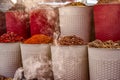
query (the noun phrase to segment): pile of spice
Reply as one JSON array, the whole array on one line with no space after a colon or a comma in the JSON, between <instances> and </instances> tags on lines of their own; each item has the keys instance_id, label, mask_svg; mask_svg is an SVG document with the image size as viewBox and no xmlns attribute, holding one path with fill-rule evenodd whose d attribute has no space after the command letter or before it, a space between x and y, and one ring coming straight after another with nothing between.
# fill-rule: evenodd
<instances>
[{"instance_id":1,"label":"pile of spice","mask_svg":"<svg viewBox=\"0 0 120 80\"><path fill-rule=\"evenodd\" d=\"M24 40L23 37L22 37L18 35L13 32L8 32L6 33L1 36L0 37L0 42L3 43L7 43L16 42L20 42Z\"/></svg>"},{"instance_id":2,"label":"pile of spice","mask_svg":"<svg viewBox=\"0 0 120 80\"><path fill-rule=\"evenodd\" d=\"M16 33L26 39L30 37L30 28L29 19L29 15L25 10L25 6L21 4L15 4L13 7L6 12L6 24L7 32L10 31L8 32L12 32Z\"/></svg>"},{"instance_id":3,"label":"pile of spice","mask_svg":"<svg viewBox=\"0 0 120 80\"><path fill-rule=\"evenodd\" d=\"M89 42L89 47L102 48L109 48L116 49L120 49L120 41L117 41L113 42L112 40L104 41L104 42L100 40L96 40L94 41L90 43Z\"/></svg>"},{"instance_id":4,"label":"pile of spice","mask_svg":"<svg viewBox=\"0 0 120 80\"><path fill-rule=\"evenodd\" d=\"M44 43L45 44L53 42L52 41L52 37L47 36L42 34L38 34L34 35L30 38L23 42L26 44L40 44Z\"/></svg>"},{"instance_id":5,"label":"pile of spice","mask_svg":"<svg viewBox=\"0 0 120 80\"><path fill-rule=\"evenodd\" d=\"M98 4L110 3L119 3L120 1L118 0L99 0Z\"/></svg>"},{"instance_id":6,"label":"pile of spice","mask_svg":"<svg viewBox=\"0 0 120 80\"><path fill-rule=\"evenodd\" d=\"M73 2L66 5L67 6L86 6L86 5L80 2Z\"/></svg>"},{"instance_id":7,"label":"pile of spice","mask_svg":"<svg viewBox=\"0 0 120 80\"><path fill-rule=\"evenodd\" d=\"M14 80L11 78L7 78L3 76L0 75L0 80Z\"/></svg>"},{"instance_id":8,"label":"pile of spice","mask_svg":"<svg viewBox=\"0 0 120 80\"><path fill-rule=\"evenodd\" d=\"M25 10L25 6L22 4L17 4L19 3L16 4L8 10L13 10L11 11L16 10Z\"/></svg>"},{"instance_id":9,"label":"pile of spice","mask_svg":"<svg viewBox=\"0 0 120 80\"><path fill-rule=\"evenodd\" d=\"M72 36L67 36L61 37L58 41L59 44L62 45L82 45L86 44L83 40L82 38L81 40L81 38L74 35Z\"/></svg>"}]
</instances>

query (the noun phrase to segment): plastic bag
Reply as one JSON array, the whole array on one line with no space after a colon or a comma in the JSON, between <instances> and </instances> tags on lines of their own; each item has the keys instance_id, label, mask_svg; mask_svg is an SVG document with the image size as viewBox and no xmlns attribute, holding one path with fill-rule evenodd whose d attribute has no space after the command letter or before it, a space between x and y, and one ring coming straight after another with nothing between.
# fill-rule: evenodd
<instances>
[{"instance_id":1,"label":"plastic bag","mask_svg":"<svg viewBox=\"0 0 120 80\"><path fill-rule=\"evenodd\" d=\"M41 5L39 6L37 7L39 8L36 8L32 10L31 9L30 16L30 23L31 35L39 34L43 34L49 36L51 36L52 38L53 34L54 30L55 32L55 28L58 23L58 13L57 15L58 11L50 6L45 5Z\"/></svg>"},{"instance_id":2,"label":"plastic bag","mask_svg":"<svg viewBox=\"0 0 120 80\"><path fill-rule=\"evenodd\" d=\"M13 80L25 80L24 75L24 69L21 67L17 69L14 75L14 76Z\"/></svg>"},{"instance_id":3,"label":"plastic bag","mask_svg":"<svg viewBox=\"0 0 120 80\"><path fill-rule=\"evenodd\" d=\"M14 5L11 0L0 0L0 10L4 12L6 12L8 10Z\"/></svg>"},{"instance_id":4,"label":"plastic bag","mask_svg":"<svg viewBox=\"0 0 120 80\"><path fill-rule=\"evenodd\" d=\"M7 32L10 31L8 32L13 32L25 38L25 39L29 37L30 36L30 32L28 31L30 31L29 26L29 16L27 12L25 12L25 7L24 6L20 4L15 4L17 5L13 5L15 6L13 7L8 11L6 13L6 22Z\"/></svg>"},{"instance_id":5,"label":"plastic bag","mask_svg":"<svg viewBox=\"0 0 120 80\"><path fill-rule=\"evenodd\" d=\"M52 71L51 63L50 52L50 46L47 44L21 44L22 59L23 63L24 73L26 79L32 79L45 80L50 79L48 80L53 80Z\"/></svg>"}]
</instances>

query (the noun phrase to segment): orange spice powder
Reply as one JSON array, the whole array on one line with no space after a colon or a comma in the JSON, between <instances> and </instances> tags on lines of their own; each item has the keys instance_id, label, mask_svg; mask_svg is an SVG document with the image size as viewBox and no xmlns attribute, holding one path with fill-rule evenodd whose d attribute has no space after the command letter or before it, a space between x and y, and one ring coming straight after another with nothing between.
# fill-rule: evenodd
<instances>
[{"instance_id":1,"label":"orange spice powder","mask_svg":"<svg viewBox=\"0 0 120 80\"><path fill-rule=\"evenodd\" d=\"M42 34L39 34L35 35L23 42L26 44L45 44L53 42L52 41L52 37L47 36Z\"/></svg>"}]
</instances>

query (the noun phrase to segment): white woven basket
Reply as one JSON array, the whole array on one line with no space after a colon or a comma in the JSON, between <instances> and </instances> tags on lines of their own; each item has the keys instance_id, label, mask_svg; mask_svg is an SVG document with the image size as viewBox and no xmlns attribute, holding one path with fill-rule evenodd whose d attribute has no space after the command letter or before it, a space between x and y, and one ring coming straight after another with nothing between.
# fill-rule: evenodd
<instances>
[{"instance_id":1,"label":"white woven basket","mask_svg":"<svg viewBox=\"0 0 120 80\"><path fill-rule=\"evenodd\" d=\"M36 78L38 74L36 73L36 69L40 67L42 65L38 65L40 64L44 63L42 64L44 64L45 60L47 64L48 60L50 60L50 52L51 54L50 49L50 45L48 44L21 44L21 49L22 57L22 61L24 70L25 76L27 79L31 79ZM37 66L36 62L38 62L38 64Z\"/></svg>"},{"instance_id":2,"label":"white woven basket","mask_svg":"<svg viewBox=\"0 0 120 80\"><path fill-rule=\"evenodd\" d=\"M53 69L54 79L57 80L88 80L88 68L87 53L87 47L85 46L53 46L51 47L52 55L52 59Z\"/></svg>"},{"instance_id":3,"label":"white woven basket","mask_svg":"<svg viewBox=\"0 0 120 80\"><path fill-rule=\"evenodd\" d=\"M89 62L90 76L90 80L120 80L120 50L114 49L110 49L94 48L89 48L88 50L89 58Z\"/></svg>"},{"instance_id":4,"label":"white woven basket","mask_svg":"<svg viewBox=\"0 0 120 80\"><path fill-rule=\"evenodd\" d=\"M69 35L76 35L80 37L86 41L89 41L90 39L90 34L91 34L90 32L91 28L92 14L92 7L82 7L68 6L70 7L65 7L59 8L60 23L61 34L62 36Z\"/></svg>"},{"instance_id":5,"label":"white woven basket","mask_svg":"<svg viewBox=\"0 0 120 80\"><path fill-rule=\"evenodd\" d=\"M20 44L18 43L0 43L0 75L2 75L8 77L14 77L14 74L18 67L19 68L21 65L21 57L20 48Z\"/></svg>"}]
</instances>

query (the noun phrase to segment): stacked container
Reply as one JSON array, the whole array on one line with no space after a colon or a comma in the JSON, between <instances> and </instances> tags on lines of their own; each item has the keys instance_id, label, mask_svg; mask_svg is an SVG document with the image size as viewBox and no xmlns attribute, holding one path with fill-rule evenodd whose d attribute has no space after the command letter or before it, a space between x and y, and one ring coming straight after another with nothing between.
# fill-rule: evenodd
<instances>
[{"instance_id":1,"label":"stacked container","mask_svg":"<svg viewBox=\"0 0 120 80\"><path fill-rule=\"evenodd\" d=\"M90 80L120 80L120 74L119 76L120 72L120 50L118 49L110 49L94 48L88 48L89 56L89 62L90 76Z\"/></svg>"},{"instance_id":2,"label":"stacked container","mask_svg":"<svg viewBox=\"0 0 120 80\"><path fill-rule=\"evenodd\" d=\"M80 37L85 41L89 42L90 41L91 29L92 25L91 27L92 17L92 7L82 6L65 6L67 7L63 7L59 8L60 24L61 36L71 35L75 35Z\"/></svg>"},{"instance_id":3,"label":"stacked container","mask_svg":"<svg viewBox=\"0 0 120 80\"><path fill-rule=\"evenodd\" d=\"M14 74L17 69L17 68L21 67L21 57L20 48L20 44L18 43L0 43L0 75L2 75L6 77L14 77Z\"/></svg>"},{"instance_id":4,"label":"stacked container","mask_svg":"<svg viewBox=\"0 0 120 80\"><path fill-rule=\"evenodd\" d=\"M119 77L120 71L120 51L119 49L115 49L109 48L110 49L102 48L93 48L89 47L88 49L89 63L90 76L90 80L120 80L120 75ZM100 5L95 5L94 8L94 15L95 31L95 35L96 39L99 39L103 41L111 40L115 41L120 40L120 35L119 37L120 31L120 4L98 4ZM107 45L102 44L101 46L105 46L104 47ZM111 42L111 47L113 45ZM106 44L109 45L110 45L110 44ZM100 44L99 42L98 44ZM114 45L115 47L115 44Z\"/></svg>"},{"instance_id":5,"label":"stacked container","mask_svg":"<svg viewBox=\"0 0 120 80\"><path fill-rule=\"evenodd\" d=\"M87 46L53 46L51 47L52 57L53 71L54 75L54 79L57 80L86 80L90 79L88 77L88 66L87 51Z\"/></svg>"}]
</instances>

